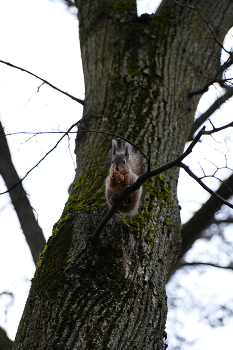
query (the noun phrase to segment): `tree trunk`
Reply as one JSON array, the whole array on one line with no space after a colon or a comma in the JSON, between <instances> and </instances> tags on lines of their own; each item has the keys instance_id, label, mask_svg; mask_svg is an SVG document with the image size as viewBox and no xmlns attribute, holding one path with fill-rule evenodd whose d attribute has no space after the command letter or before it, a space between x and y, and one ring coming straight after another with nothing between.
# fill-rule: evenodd
<instances>
[{"instance_id":1,"label":"tree trunk","mask_svg":"<svg viewBox=\"0 0 233 350\"><path fill-rule=\"evenodd\" d=\"M77 134L76 152L77 156L77 176L60 220L55 226L38 266L17 335L14 349L73 349L164 349L164 334L167 311L165 287L168 272L176 260L181 248L179 209L176 190L179 170L173 169L153 178L145 184L143 198L138 215L132 218L126 218L116 214L102 232L98 245L92 249L89 244L90 238L101 219L108 210L104 194L104 180L108 173L104 163L111 150L111 137L87 132ZM136 16L136 2L127 0L118 1L102 0L76 0L79 11L80 37L86 93L84 115L78 131L85 127L118 134L136 143L151 159L152 168L158 167L181 154L190 131L199 97L189 98L189 91L202 87L205 83L198 75L213 77L218 72L221 48L211 37L212 34L196 10L185 7L170 0L164 1L155 15ZM214 0L201 2L192 0L183 2L197 5L221 42L233 21L233 6L227 1Z\"/></svg>"}]
</instances>

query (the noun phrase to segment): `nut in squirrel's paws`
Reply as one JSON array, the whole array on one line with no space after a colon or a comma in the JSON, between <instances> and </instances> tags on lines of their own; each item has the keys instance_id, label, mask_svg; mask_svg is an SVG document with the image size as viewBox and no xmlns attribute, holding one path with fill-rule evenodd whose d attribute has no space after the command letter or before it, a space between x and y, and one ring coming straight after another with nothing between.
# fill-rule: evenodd
<instances>
[{"instance_id":1,"label":"nut in squirrel's paws","mask_svg":"<svg viewBox=\"0 0 233 350\"><path fill-rule=\"evenodd\" d=\"M124 176L118 172L115 171L112 175L112 178L116 181L114 182L119 183L123 181L124 180Z\"/></svg>"}]
</instances>

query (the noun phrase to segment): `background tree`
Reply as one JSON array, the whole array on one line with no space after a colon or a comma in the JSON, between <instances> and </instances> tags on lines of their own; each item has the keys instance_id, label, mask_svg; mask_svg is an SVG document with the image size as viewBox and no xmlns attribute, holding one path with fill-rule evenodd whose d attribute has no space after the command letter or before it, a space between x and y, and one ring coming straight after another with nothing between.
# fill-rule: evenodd
<instances>
[{"instance_id":1,"label":"background tree","mask_svg":"<svg viewBox=\"0 0 233 350\"><path fill-rule=\"evenodd\" d=\"M11 350L12 348L13 343L7 336L6 332L0 327L0 339L1 349L4 350Z\"/></svg>"},{"instance_id":2,"label":"background tree","mask_svg":"<svg viewBox=\"0 0 233 350\"><path fill-rule=\"evenodd\" d=\"M43 235L42 231L35 218L33 211L19 177L13 164L7 142L1 122L0 123L0 173L6 184L8 190L11 197L12 204L13 204L21 225L23 231L26 239L31 251L35 265L39 260L39 254L43 251L45 244L45 239Z\"/></svg>"},{"instance_id":3,"label":"background tree","mask_svg":"<svg viewBox=\"0 0 233 350\"><path fill-rule=\"evenodd\" d=\"M164 185L164 183L161 184L160 182L161 182L161 178L157 179L157 182L159 182L160 183L160 187L163 187L162 185ZM134 81L131 81L129 82L128 80L127 83L128 85L133 84L133 87L135 82ZM140 242L142 244L141 242L143 242L143 238L145 238L145 237L143 237L143 235L140 237ZM148 24L147 22L150 22L150 21L144 21L142 22L144 26L146 22L146 24ZM160 160L161 163L163 164L160 158L162 156L160 155L160 157L158 155L157 158L158 158L158 160ZM151 146L149 147L147 145L143 147L146 148L146 146L149 148L152 148L153 149L153 146ZM169 214L169 210L168 209L166 209L166 213L168 213ZM157 159L155 159L156 158L156 154L154 155L154 160L157 160ZM156 191L156 195L158 195L159 194L159 191ZM139 277L138 285L140 284L140 277ZM137 108L140 108L137 106L137 108L135 107L135 108L133 108L133 111L136 108L137 111ZM131 91L131 94L134 94L136 92L134 91L134 93ZM164 224L165 224L165 220L167 217L164 218ZM148 244L148 241L147 240L145 242L146 242L146 244ZM106 242L103 241L103 243L107 244ZM84 137L86 139L88 138L86 136ZM134 23L134 21L132 21L132 23L131 23L132 26L132 23ZM172 234L175 235L174 231ZM166 223L168 223L168 221L166 220ZM128 233L130 237L130 232ZM141 225L144 224L141 222ZM133 113L138 114L136 112ZM166 190L164 194L166 194ZM130 110L131 108L128 107ZM143 256L144 259L146 258ZM129 130L129 133L130 133L130 130ZM163 210L160 211L163 212ZM115 227L115 224L114 224L114 227ZM161 231L164 231L161 229ZM155 286L155 289L156 289L156 286ZM148 265L145 264L146 266ZM97 124L96 122L95 124ZM81 138L83 138L83 136ZM86 203L84 203L86 205ZM165 203L166 205L167 203ZM166 227L167 225L165 225ZM129 249L129 247L127 247ZM131 254L133 253L131 252ZM139 263L141 262L139 261ZM167 263L169 265L169 263ZM128 287L130 287L130 285ZM152 286L154 288L154 286ZM136 89L133 89L136 90ZM95 137L94 137L95 140ZM143 251L143 248L142 251ZM130 96L130 94L129 95ZM102 139L101 140L102 141ZM169 156L168 157L169 158ZM169 177L168 178L169 179ZM171 185L169 184L171 186ZM158 189L156 188L156 189ZM89 203L89 204L91 204ZM139 247L140 248L140 246ZM99 253L97 252L97 253ZM97 255L97 256L99 256ZM142 259L142 260L144 260ZM127 245L126 245L127 246Z\"/></svg>"}]
</instances>

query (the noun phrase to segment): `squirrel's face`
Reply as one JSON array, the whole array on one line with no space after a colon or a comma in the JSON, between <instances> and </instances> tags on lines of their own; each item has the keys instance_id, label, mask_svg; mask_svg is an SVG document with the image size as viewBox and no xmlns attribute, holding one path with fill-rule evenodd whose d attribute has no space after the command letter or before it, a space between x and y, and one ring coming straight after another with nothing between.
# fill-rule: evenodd
<instances>
[{"instance_id":1,"label":"squirrel's face","mask_svg":"<svg viewBox=\"0 0 233 350\"><path fill-rule=\"evenodd\" d=\"M117 172L124 173L129 171L129 166L127 162L127 158L126 158L125 154L116 154L113 158L112 160L111 171L115 171Z\"/></svg>"}]
</instances>

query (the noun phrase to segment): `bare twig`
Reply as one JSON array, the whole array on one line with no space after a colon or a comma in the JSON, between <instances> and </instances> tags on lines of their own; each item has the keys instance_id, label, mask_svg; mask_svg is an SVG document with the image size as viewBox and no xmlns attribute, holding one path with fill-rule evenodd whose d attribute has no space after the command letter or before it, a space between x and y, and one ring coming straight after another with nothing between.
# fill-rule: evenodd
<instances>
[{"instance_id":1,"label":"bare twig","mask_svg":"<svg viewBox=\"0 0 233 350\"><path fill-rule=\"evenodd\" d=\"M71 130L73 128L78 125L79 122L75 122L66 132L64 132L63 136L59 139L53 148L48 152L38 161L36 165L35 165L26 173L24 177L20 179L20 180L7 190L4 192L0 193L0 195L4 194L9 192L22 182L29 174L32 170L36 168L49 154L55 149L62 140Z\"/></svg>"},{"instance_id":2,"label":"bare twig","mask_svg":"<svg viewBox=\"0 0 233 350\"><path fill-rule=\"evenodd\" d=\"M188 166L181 162L179 166L185 170L189 175L191 177L197 181L203 188L213 196L218 199L221 203L226 205L233 209L233 204L232 204L225 200L220 196L213 191L206 185L202 182L200 178L199 178L192 172Z\"/></svg>"},{"instance_id":3,"label":"bare twig","mask_svg":"<svg viewBox=\"0 0 233 350\"><path fill-rule=\"evenodd\" d=\"M215 78L218 78L223 79L223 74L233 63L233 57L231 53L228 58L226 62L225 62L221 65L219 70L216 75ZM221 87L226 89L230 88L230 86L226 84L225 83L220 81L219 84Z\"/></svg>"},{"instance_id":4,"label":"bare twig","mask_svg":"<svg viewBox=\"0 0 233 350\"><path fill-rule=\"evenodd\" d=\"M231 265L225 266L221 266L213 263L197 262L192 262L190 263L183 260L178 262L177 267L178 269L184 267L191 266L189 267L194 266L209 266L217 268L229 270L233 270L233 266Z\"/></svg>"},{"instance_id":5,"label":"bare twig","mask_svg":"<svg viewBox=\"0 0 233 350\"><path fill-rule=\"evenodd\" d=\"M7 304L6 303L5 310L5 322L7 319L7 312L9 307L13 304L14 300L14 294L10 292L6 291L0 293L0 297L4 295L7 295L11 297L11 301Z\"/></svg>"},{"instance_id":6,"label":"bare twig","mask_svg":"<svg viewBox=\"0 0 233 350\"><path fill-rule=\"evenodd\" d=\"M220 83L218 84L222 83L227 82L233 79L233 78L224 79L212 78L214 79L208 78L210 79L209 83L208 83L202 88L198 90L192 91L189 92L189 97L191 97L195 95L202 94L205 92L207 92L209 87L213 84L216 83Z\"/></svg>"},{"instance_id":7,"label":"bare twig","mask_svg":"<svg viewBox=\"0 0 233 350\"><path fill-rule=\"evenodd\" d=\"M63 0L66 4L67 2L68 7L74 7L78 9L75 3L70 0Z\"/></svg>"},{"instance_id":8,"label":"bare twig","mask_svg":"<svg viewBox=\"0 0 233 350\"><path fill-rule=\"evenodd\" d=\"M66 131L42 131L38 132L16 132L5 134L5 136L19 135L22 134L29 135L33 135L33 137L38 135L51 134L64 134L68 132ZM77 134L77 131L69 131L69 134Z\"/></svg>"},{"instance_id":9,"label":"bare twig","mask_svg":"<svg viewBox=\"0 0 233 350\"><path fill-rule=\"evenodd\" d=\"M4 295L8 295L9 296L13 299L14 299L14 297L13 293L5 291L3 292L2 293L1 291L0 296Z\"/></svg>"},{"instance_id":10,"label":"bare twig","mask_svg":"<svg viewBox=\"0 0 233 350\"><path fill-rule=\"evenodd\" d=\"M1 60L0 59L0 63L2 63L9 66L20 70L29 74L42 81L49 86L63 94L67 96L73 100L74 100L79 103L83 105L85 104L85 101L78 98L58 88L52 84L50 83L46 80L27 70L23 68L17 66L5 61ZM40 86L41 87L42 83Z\"/></svg>"},{"instance_id":11,"label":"bare twig","mask_svg":"<svg viewBox=\"0 0 233 350\"><path fill-rule=\"evenodd\" d=\"M227 88L225 94L220 97L212 104L207 111L202 114L199 118L195 120L192 126L189 137L188 141L189 141L193 140L193 136L194 134L199 128L215 111L224 103L230 98L233 96L233 88Z\"/></svg>"}]
</instances>

